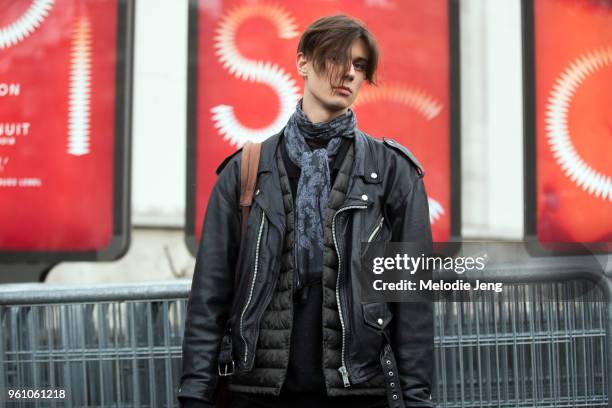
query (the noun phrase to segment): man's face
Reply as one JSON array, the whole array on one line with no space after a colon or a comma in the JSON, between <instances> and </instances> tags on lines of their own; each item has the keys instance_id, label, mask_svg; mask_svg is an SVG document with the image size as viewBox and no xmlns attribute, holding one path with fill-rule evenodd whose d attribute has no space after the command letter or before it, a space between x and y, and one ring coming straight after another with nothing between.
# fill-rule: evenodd
<instances>
[{"instance_id":1,"label":"man's face","mask_svg":"<svg viewBox=\"0 0 612 408\"><path fill-rule=\"evenodd\" d=\"M364 40L360 38L354 42L351 48L351 67L342 78L332 78L331 84L326 72L316 72L311 61L307 61L301 52L297 58L298 72L305 77L304 90L304 99L311 101L327 112L331 116L335 116L344 112L353 104L356 99L362 83L366 77L366 70L368 54L367 48ZM338 69L338 76L342 75L342 69Z\"/></svg>"}]
</instances>

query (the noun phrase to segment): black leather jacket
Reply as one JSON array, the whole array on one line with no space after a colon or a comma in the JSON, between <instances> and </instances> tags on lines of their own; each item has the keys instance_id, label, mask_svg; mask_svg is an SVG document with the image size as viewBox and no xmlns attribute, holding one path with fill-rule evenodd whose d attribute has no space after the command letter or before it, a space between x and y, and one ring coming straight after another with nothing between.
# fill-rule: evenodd
<instances>
[{"instance_id":1,"label":"black leather jacket","mask_svg":"<svg viewBox=\"0 0 612 408\"><path fill-rule=\"evenodd\" d=\"M400 241L419 241L432 244L427 197L422 179L424 172L409 151L389 138L382 142L358 130L355 139L355 155L354 170L344 202L333 218L333 237L339 261L337 285L337 297L343 332L342 360L348 384L356 384L371 378L374 372L381 369L379 357L384 340L383 331L387 333L397 360L400 383L405 404L409 407L431 407L430 394L433 365L433 338L432 305L411 303L361 303L360 279L344 279L360 272L360 244L369 240ZM278 171L274 157L280 133L263 141L255 196L250 212L246 232L242 237L243 251L237 284L234 289L234 274L239 246L241 219L239 203L240 151L227 158L218 169L218 178L208 202L188 306L183 347L183 372L178 396L212 402L218 376L218 358L220 341L226 329L227 319L231 316L235 370L250 370L253 366L260 319L271 298L280 268L280 257L285 226L285 217Z\"/></svg>"}]
</instances>

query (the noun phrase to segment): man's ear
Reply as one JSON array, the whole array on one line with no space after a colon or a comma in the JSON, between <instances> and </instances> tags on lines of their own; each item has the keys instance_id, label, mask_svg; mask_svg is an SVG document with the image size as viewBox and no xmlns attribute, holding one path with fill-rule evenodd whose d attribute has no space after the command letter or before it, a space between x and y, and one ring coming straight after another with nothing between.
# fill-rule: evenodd
<instances>
[{"instance_id":1,"label":"man's ear","mask_svg":"<svg viewBox=\"0 0 612 408\"><path fill-rule=\"evenodd\" d=\"M303 52L298 52L296 56L296 66L298 73L301 77L306 78L308 74L308 62Z\"/></svg>"}]
</instances>

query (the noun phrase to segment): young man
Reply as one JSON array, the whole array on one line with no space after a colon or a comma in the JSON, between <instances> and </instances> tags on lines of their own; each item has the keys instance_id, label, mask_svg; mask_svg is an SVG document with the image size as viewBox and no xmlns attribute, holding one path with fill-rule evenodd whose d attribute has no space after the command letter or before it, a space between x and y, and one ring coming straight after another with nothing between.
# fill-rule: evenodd
<instances>
[{"instance_id":1,"label":"young man","mask_svg":"<svg viewBox=\"0 0 612 408\"><path fill-rule=\"evenodd\" d=\"M297 71L304 80L304 94L283 131L263 141L255 195L245 232L241 234L240 185L240 150L222 163L207 208L188 307L183 348L183 374L178 396L184 407L213 407L218 376L229 374L233 407L385 407L431 407L430 395L433 360L432 304L410 303L362 303L359 280L361 241L418 241L431 245L431 235L427 199L422 179L423 171L404 147L388 139L382 142L358 130L352 106L364 80L373 83L379 54L375 39L362 23L343 14L319 19L305 30L299 42L296 60ZM240 258L236 287L233 274Z\"/></svg>"}]
</instances>

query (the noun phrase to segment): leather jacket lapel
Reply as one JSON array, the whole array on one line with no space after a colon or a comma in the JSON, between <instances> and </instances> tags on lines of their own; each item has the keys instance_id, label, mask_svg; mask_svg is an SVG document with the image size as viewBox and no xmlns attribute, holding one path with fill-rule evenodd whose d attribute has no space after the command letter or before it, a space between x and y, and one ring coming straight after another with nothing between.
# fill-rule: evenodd
<instances>
[{"instance_id":1,"label":"leather jacket lapel","mask_svg":"<svg viewBox=\"0 0 612 408\"><path fill-rule=\"evenodd\" d=\"M256 192L254 200L263 210L272 225L281 232L285 230L285 217L279 171L275 163L275 155L277 151L279 141L283 131L283 130L263 142L258 177Z\"/></svg>"}]
</instances>

